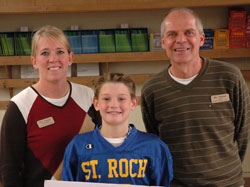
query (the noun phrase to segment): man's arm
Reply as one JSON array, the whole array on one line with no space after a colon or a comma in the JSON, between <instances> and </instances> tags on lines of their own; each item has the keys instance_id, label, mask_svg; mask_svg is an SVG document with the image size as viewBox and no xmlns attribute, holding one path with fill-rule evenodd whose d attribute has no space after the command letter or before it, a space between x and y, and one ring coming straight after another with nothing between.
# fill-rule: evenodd
<instances>
[{"instance_id":1,"label":"man's arm","mask_svg":"<svg viewBox=\"0 0 250 187\"><path fill-rule=\"evenodd\" d=\"M234 103L235 113L236 118L235 119L235 140L237 141L239 150L239 155L242 161L243 161L246 151L247 147L250 137L250 102L249 91L247 85L241 74L238 84L237 83L234 95L235 94L236 99Z\"/></svg>"}]
</instances>

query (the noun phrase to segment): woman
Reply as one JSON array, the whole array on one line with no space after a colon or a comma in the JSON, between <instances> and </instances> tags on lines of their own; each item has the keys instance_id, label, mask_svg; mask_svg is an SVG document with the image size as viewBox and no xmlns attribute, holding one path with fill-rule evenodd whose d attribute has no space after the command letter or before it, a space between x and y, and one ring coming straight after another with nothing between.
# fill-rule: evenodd
<instances>
[{"instance_id":1,"label":"woman","mask_svg":"<svg viewBox=\"0 0 250 187\"><path fill-rule=\"evenodd\" d=\"M95 122L99 120L99 116L92 104L94 94L92 90L85 86L72 83L67 81L67 74L68 68L73 62L73 54L70 48L69 43L63 31L53 26L44 26L35 33L32 39L32 53L31 60L34 68L38 70L40 75L39 80L37 83L25 89L11 99L3 119L1 134L1 166L1 179L3 186L43 187L44 180L53 178L60 179L61 175L62 161L64 152L67 145L74 135L92 129Z\"/></svg>"}]
</instances>

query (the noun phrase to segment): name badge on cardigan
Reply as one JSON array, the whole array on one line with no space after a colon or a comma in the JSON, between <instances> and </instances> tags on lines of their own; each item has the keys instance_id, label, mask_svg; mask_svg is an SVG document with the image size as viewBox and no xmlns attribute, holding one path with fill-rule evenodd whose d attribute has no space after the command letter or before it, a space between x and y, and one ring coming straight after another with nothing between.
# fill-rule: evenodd
<instances>
[{"instance_id":1,"label":"name badge on cardigan","mask_svg":"<svg viewBox=\"0 0 250 187\"><path fill-rule=\"evenodd\" d=\"M41 128L54 124L55 122L53 118L54 117L50 117L37 121L37 124L40 129Z\"/></svg>"},{"instance_id":2,"label":"name badge on cardigan","mask_svg":"<svg viewBox=\"0 0 250 187\"><path fill-rule=\"evenodd\" d=\"M215 95L211 96L211 102L214 103L220 103L230 101L229 94L225 93L227 94L223 94Z\"/></svg>"}]
</instances>

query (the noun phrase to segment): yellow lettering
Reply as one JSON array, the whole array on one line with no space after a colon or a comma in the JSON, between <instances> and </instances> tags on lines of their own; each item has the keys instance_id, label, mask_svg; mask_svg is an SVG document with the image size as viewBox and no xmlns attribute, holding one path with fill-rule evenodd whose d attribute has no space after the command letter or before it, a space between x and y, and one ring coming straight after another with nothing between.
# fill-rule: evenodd
<instances>
[{"instance_id":1,"label":"yellow lettering","mask_svg":"<svg viewBox=\"0 0 250 187\"><path fill-rule=\"evenodd\" d=\"M145 172L147 164L147 160L145 159L143 160L139 160L139 165L138 178L143 178L145 176ZM143 167L143 163L144 161L144 165Z\"/></svg>"},{"instance_id":2,"label":"yellow lettering","mask_svg":"<svg viewBox=\"0 0 250 187\"><path fill-rule=\"evenodd\" d=\"M87 175L85 175L85 179L88 180L89 180L91 171L89 170L91 169L87 169L86 166L89 166L89 162L83 162L81 165L82 169L84 173L87 173Z\"/></svg>"},{"instance_id":3,"label":"yellow lettering","mask_svg":"<svg viewBox=\"0 0 250 187\"><path fill-rule=\"evenodd\" d=\"M115 159L108 159L107 161L109 165L109 171L108 178L113 178L114 177L113 174L114 172L115 177L118 178L118 175L116 170L117 166L117 160Z\"/></svg>"},{"instance_id":4,"label":"yellow lettering","mask_svg":"<svg viewBox=\"0 0 250 187\"><path fill-rule=\"evenodd\" d=\"M130 176L134 178L135 177L137 176L137 173L132 173L133 171L132 172L133 168L133 163L138 164L138 160L136 159L131 159L129 164L130 170Z\"/></svg>"},{"instance_id":5,"label":"yellow lettering","mask_svg":"<svg viewBox=\"0 0 250 187\"><path fill-rule=\"evenodd\" d=\"M127 159L120 159L119 162L119 168L120 176L123 177L128 177L128 163ZM124 164L125 168L124 166L125 171L123 171L123 162Z\"/></svg>"},{"instance_id":6,"label":"yellow lettering","mask_svg":"<svg viewBox=\"0 0 250 187\"><path fill-rule=\"evenodd\" d=\"M91 173L91 169L88 167L91 165L93 175L92 178L96 179L97 177L96 171L96 167L94 167L98 164L98 160L90 160L92 161L83 162L81 165L83 172L86 173L85 178L87 180L91 179L90 178Z\"/></svg>"},{"instance_id":7,"label":"yellow lettering","mask_svg":"<svg viewBox=\"0 0 250 187\"><path fill-rule=\"evenodd\" d=\"M96 167L94 167L98 164L98 160L91 160L90 163L91 167L92 165L92 170L93 174L92 178L95 179L97 178L96 169Z\"/></svg>"}]
</instances>

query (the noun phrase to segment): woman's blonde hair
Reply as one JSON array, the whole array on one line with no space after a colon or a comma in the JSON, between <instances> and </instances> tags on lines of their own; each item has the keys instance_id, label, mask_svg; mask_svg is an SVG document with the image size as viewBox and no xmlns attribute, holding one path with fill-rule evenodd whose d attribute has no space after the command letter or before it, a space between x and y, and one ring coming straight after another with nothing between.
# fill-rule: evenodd
<instances>
[{"instance_id":1,"label":"woman's blonde hair","mask_svg":"<svg viewBox=\"0 0 250 187\"><path fill-rule=\"evenodd\" d=\"M59 41L64 45L68 52L68 53L72 52L68 39L62 30L54 26L48 25L46 25L40 28L40 29L36 31L32 38L31 55L31 56L36 57L37 54L36 53L38 42L41 37L52 38L53 38Z\"/></svg>"},{"instance_id":2,"label":"woman's blonde hair","mask_svg":"<svg viewBox=\"0 0 250 187\"><path fill-rule=\"evenodd\" d=\"M111 73L99 78L95 86L95 98L98 98L100 93L100 91L102 87L105 83L122 83L128 87L130 94L130 95L132 99L136 98L136 94L135 93L136 89L134 81L127 75L125 75L121 73Z\"/></svg>"}]
</instances>

